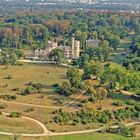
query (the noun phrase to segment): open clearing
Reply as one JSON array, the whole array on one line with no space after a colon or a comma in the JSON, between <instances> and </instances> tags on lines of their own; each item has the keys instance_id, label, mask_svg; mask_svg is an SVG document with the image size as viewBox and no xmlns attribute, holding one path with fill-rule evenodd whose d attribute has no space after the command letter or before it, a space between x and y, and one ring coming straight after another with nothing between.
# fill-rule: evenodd
<instances>
[{"instance_id":1,"label":"open clearing","mask_svg":"<svg viewBox=\"0 0 140 140\"><path fill-rule=\"evenodd\" d=\"M52 87L51 89L52 84L56 83L60 83L66 79L66 68L57 67L52 65L30 64L23 64L23 66L0 66L0 84L2 85L6 84L9 86L5 88L0 88L2 94L2 92L5 93L13 92L15 91L11 91L15 88L23 89L27 83L32 82L36 83L40 83L46 86L46 91L48 91L52 92ZM5 78L9 75L13 76L12 77L11 79L7 79Z\"/></svg>"},{"instance_id":2,"label":"open clearing","mask_svg":"<svg viewBox=\"0 0 140 140\"><path fill-rule=\"evenodd\" d=\"M17 96L17 100L15 101L29 103L33 104L48 105L50 106L58 103L56 102L59 98L60 97L56 94L55 94L53 89L52 86L54 83L58 83L61 84L62 82L62 81L66 80L66 74L67 68L57 67L52 65L48 65L42 64L44 65L34 64L25 64L22 66L1 66L0 69L0 95L6 95L4 94L11 95L15 95ZM29 83L30 82L43 84L45 88L43 88L42 94L35 94L27 96L20 95L21 91L24 89L25 89L27 83ZM10 75L13 77L10 79L5 78L8 76ZM20 90L18 91L14 91L12 90L16 88ZM7 87L3 87L4 85L8 85Z\"/></svg>"},{"instance_id":3,"label":"open clearing","mask_svg":"<svg viewBox=\"0 0 140 140\"><path fill-rule=\"evenodd\" d=\"M32 133L30 134L35 133L42 133L43 131L41 127L39 125L32 121L22 118L11 118L6 115L0 115L0 132L4 132L15 133Z\"/></svg>"}]
</instances>

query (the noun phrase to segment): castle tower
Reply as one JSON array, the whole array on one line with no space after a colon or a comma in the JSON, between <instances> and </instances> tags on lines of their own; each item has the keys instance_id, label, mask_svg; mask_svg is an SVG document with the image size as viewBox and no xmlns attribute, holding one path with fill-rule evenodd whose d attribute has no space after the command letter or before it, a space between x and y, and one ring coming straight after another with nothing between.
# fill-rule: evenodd
<instances>
[{"instance_id":1,"label":"castle tower","mask_svg":"<svg viewBox=\"0 0 140 140\"><path fill-rule=\"evenodd\" d=\"M80 41L74 41L74 59L75 59L79 58L80 54Z\"/></svg>"},{"instance_id":2,"label":"castle tower","mask_svg":"<svg viewBox=\"0 0 140 140\"><path fill-rule=\"evenodd\" d=\"M74 48L75 44L75 40L72 36L71 44L72 42L71 46L72 44L72 59L76 58L75 57L75 46Z\"/></svg>"}]
</instances>

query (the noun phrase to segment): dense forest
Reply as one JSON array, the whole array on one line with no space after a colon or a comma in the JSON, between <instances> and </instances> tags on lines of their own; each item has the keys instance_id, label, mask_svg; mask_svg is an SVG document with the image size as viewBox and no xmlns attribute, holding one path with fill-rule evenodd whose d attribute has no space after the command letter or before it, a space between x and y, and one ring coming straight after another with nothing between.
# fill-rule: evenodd
<instances>
[{"instance_id":1,"label":"dense forest","mask_svg":"<svg viewBox=\"0 0 140 140\"><path fill-rule=\"evenodd\" d=\"M136 31L136 36L138 39L140 27L140 22L139 24L140 17L136 15L114 14L99 14L92 12L83 12L79 11L75 12L56 12L45 12L43 13L39 11L36 13L30 13L23 12L19 14L12 15L6 16L0 19L1 20L0 27L0 46L3 47L8 47L19 48L27 46L32 46L36 44L37 43L45 43L45 41L51 37L54 37L59 38L60 36L65 38L65 39L69 36L75 35L77 39L81 39L81 41L83 41L89 38L97 38L101 40L102 40L102 36L106 37L104 39L108 41L112 47L117 47L118 44L119 46L119 40L130 35L128 33ZM133 41L132 48L137 48L138 41L139 40L134 38Z\"/></svg>"}]
</instances>

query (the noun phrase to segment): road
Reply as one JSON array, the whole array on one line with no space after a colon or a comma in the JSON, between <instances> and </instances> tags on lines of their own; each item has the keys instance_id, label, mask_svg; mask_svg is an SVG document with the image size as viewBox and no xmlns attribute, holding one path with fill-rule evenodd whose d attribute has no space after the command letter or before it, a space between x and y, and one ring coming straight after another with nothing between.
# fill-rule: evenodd
<instances>
[{"instance_id":1,"label":"road","mask_svg":"<svg viewBox=\"0 0 140 140\"><path fill-rule=\"evenodd\" d=\"M18 62L30 63L41 64L55 64L55 62L53 61L45 61L33 60L21 59L23 60L18 60ZM72 69L73 66L63 63L61 64L62 66L71 67Z\"/></svg>"}]
</instances>

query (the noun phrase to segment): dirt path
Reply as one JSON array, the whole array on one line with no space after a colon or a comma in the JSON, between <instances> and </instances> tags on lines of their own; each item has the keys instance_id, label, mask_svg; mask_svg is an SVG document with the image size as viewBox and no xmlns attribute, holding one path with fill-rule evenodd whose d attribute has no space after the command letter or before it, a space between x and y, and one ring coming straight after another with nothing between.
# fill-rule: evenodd
<instances>
[{"instance_id":1,"label":"dirt path","mask_svg":"<svg viewBox=\"0 0 140 140\"><path fill-rule=\"evenodd\" d=\"M44 124L37 120L29 117L22 116L21 118L31 121L35 122L37 124L42 128L43 132L43 133L44 134L47 135L51 133L46 127ZM20 134L22 135L33 136L37 135L38 137L38 135L42 135L42 134ZM1 132L0 133L0 134L7 135L13 135L13 133ZM6 115L10 115L10 113L2 112L2 114Z\"/></svg>"},{"instance_id":2,"label":"dirt path","mask_svg":"<svg viewBox=\"0 0 140 140\"><path fill-rule=\"evenodd\" d=\"M48 106L42 105L38 105L34 104L24 103L13 101L0 100L1 101L5 103L8 103L18 105L22 105L32 107L42 108L46 108L49 109L47 108L52 109L59 109L63 107Z\"/></svg>"},{"instance_id":3,"label":"dirt path","mask_svg":"<svg viewBox=\"0 0 140 140\"><path fill-rule=\"evenodd\" d=\"M39 121L35 119L23 116L22 117L22 118L32 121L33 121L39 125L43 130L44 132L41 134L17 134L17 135L32 137L48 136L58 136L67 135L80 134L87 133L96 132L100 131L104 129L104 127L103 127L96 129L87 130L79 131L68 132L56 133L49 131L44 124ZM37 107L46 108L56 108L54 109L63 108L69 106L72 104L82 96L85 92L86 91L82 92L83 93L78 96L78 97L68 104L64 106L60 107L52 107L48 106L36 105L23 103L15 102L10 102L11 103L17 104L20 105L24 105ZM140 122L132 122L134 123L124 124L127 126L132 126L138 124L140 124ZM5 135L15 135L14 133L0 132L0 134ZM118 126L117 124L116 126L112 126L112 128L117 128ZM9 113L2 112L4 113L2 114L9 115ZM140 134L136 134L136 136L140 136ZM8 102L10 101L4 101L6 102L10 103Z\"/></svg>"},{"instance_id":4,"label":"dirt path","mask_svg":"<svg viewBox=\"0 0 140 140\"><path fill-rule=\"evenodd\" d=\"M38 121L34 119L28 117L22 116L22 118L30 120L35 122L39 125L41 126L44 131L44 133L40 134L20 134L16 133L18 134L14 133L0 132L0 134L5 135L10 135L8 136L13 135L18 135L28 137L26 136L30 137L34 137L49 136L58 136L67 135L80 134L87 133L96 132L100 131L104 129L104 127L103 127L96 129L87 130L79 131L67 132L57 133L51 132L48 130L47 129L45 126L45 125ZM126 126L131 126L135 125L140 124L140 122L132 122L134 123L124 124ZM119 126L117 125L113 126L112 127L112 128L116 128ZM9 113L2 112L4 113L2 114L9 115ZM136 136L139 136L140 134L136 134Z\"/></svg>"},{"instance_id":5,"label":"dirt path","mask_svg":"<svg viewBox=\"0 0 140 140\"><path fill-rule=\"evenodd\" d=\"M130 95L134 95L135 94L124 90L121 90L121 93L127 95L132 96Z\"/></svg>"},{"instance_id":6,"label":"dirt path","mask_svg":"<svg viewBox=\"0 0 140 140\"><path fill-rule=\"evenodd\" d=\"M23 116L22 117L22 118L32 121L36 122L43 130L44 132L41 134L20 134L18 135L25 136L33 137L48 136L56 136L67 135L80 134L87 133L96 132L100 131L104 129L104 127L103 127L96 129L87 130L79 131L67 132L57 133L51 132L47 129L45 125L39 121L32 118L27 117ZM60 107L50 106L39 105L33 104L24 103L16 102L1 100L2 101L8 103L20 105L22 105L34 107L44 108L57 109L68 107L79 99L85 92L84 90L80 95L68 104L65 105ZM46 61L40 61L42 62L27 60L19 60L20 62L33 63L43 63L41 64L48 63L52 63L54 62ZM140 124L140 122L133 122L135 123L124 124L127 126L132 126L138 124ZM14 135L13 133L1 132L0 133L0 134L5 135ZM132 93L125 91L121 90L121 91L123 94L132 95ZM63 66L72 67L72 66L66 64L62 64ZM118 126L117 124L116 126L112 126L112 128L117 128ZM4 113L3 114L7 115L10 113ZM139 136L140 134L136 134L136 136Z\"/></svg>"},{"instance_id":7,"label":"dirt path","mask_svg":"<svg viewBox=\"0 0 140 140\"><path fill-rule=\"evenodd\" d=\"M96 132L100 131L104 129L104 127L100 127L102 128L88 130L78 131L70 132L56 133L52 133L47 136L56 136L67 135L80 134L87 133ZM135 125L140 124L140 122L132 122L134 123L124 124L126 126L131 126ZM116 128L120 126L116 125L114 126L112 126L112 128ZM137 136L140 135L140 134L136 134Z\"/></svg>"},{"instance_id":8,"label":"dirt path","mask_svg":"<svg viewBox=\"0 0 140 140\"><path fill-rule=\"evenodd\" d=\"M69 103L63 106L55 107L57 106L51 106L39 105L27 103L23 103L14 101L8 101L0 99L0 101L5 102L3 103L8 103L12 104L21 105L33 107L43 108L54 109L59 109L63 108L68 107L74 103L84 95L85 91L82 91L82 93Z\"/></svg>"}]
</instances>

